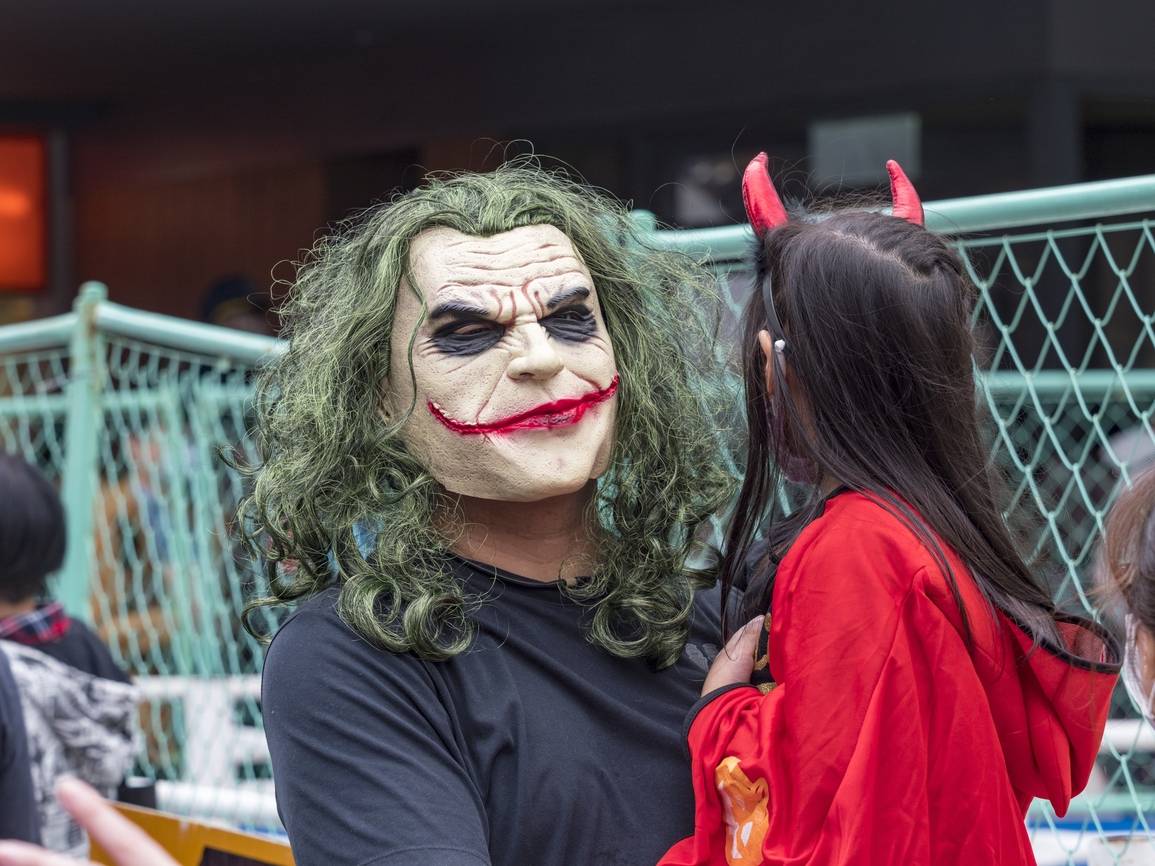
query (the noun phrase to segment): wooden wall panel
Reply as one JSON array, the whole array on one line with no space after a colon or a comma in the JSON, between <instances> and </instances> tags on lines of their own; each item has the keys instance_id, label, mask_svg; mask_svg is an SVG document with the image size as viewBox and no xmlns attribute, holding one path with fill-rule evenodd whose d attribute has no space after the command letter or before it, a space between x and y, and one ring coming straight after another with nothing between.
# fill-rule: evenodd
<instances>
[{"instance_id":1,"label":"wooden wall panel","mask_svg":"<svg viewBox=\"0 0 1155 866\"><path fill-rule=\"evenodd\" d=\"M76 269L78 281L93 279L108 283L111 299L137 308L194 318L198 316L202 297L214 280L233 273L248 276L262 291L271 287L273 270L280 279L292 274L287 262L298 259L302 250L309 247L326 217L326 193L322 163L292 165L217 176L175 180L157 180L77 189L75 199Z\"/></svg>"}]
</instances>

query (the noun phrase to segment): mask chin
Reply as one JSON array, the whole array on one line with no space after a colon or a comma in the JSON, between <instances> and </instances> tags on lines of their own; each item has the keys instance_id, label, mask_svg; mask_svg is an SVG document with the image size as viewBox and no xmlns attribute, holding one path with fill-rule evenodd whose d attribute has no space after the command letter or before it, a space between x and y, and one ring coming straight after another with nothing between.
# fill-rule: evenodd
<instances>
[{"instance_id":1,"label":"mask chin","mask_svg":"<svg viewBox=\"0 0 1155 866\"><path fill-rule=\"evenodd\" d=\"M1121 671L1121 676L1132 703L1148 723L1155 724L1155 711L1152 707L1155 702L1155 681L1148 685L1144 681L1145 665L1138 646L1138 623L1132 615L1128 614L1126 618L1126 637L1125 656Z\"/></svg>"}]
</instances>

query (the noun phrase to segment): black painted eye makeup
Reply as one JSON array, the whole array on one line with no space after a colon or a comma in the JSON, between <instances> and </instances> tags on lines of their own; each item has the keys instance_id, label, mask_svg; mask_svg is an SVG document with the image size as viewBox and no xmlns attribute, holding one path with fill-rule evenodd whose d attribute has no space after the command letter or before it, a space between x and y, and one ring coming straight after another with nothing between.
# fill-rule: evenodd
<instances>
[{"instance_id":1,"label":"black painted eye makeup","mask_svg":"<svg viewBox=\"0 0 1155 866\"><path fill-rule=\"evenodd\" d=\"M592 311L584 306L572 306L558 311L541 320L541 325L552 337L570 342L584 342L591 338L597 331L597 323Z\"/></svg>"},{"instance_id":2,"label":"black painted eye makeup","mask_svg":"<svg viewBox=\"0 0 1155 866\"><path fill-rule=\"evenodd\" d=\"M438 328L430 337L430 341L441 353L452 356L467 356L480 354L498 343L504 335L504 327L495 322L482 319L470 318L450 322Z\"/></svg>"},{"instance_id":3,"label":"black painted eye makeup","mask_svg":"<svg viewBox=\"0 0 1155 866\"><path fill-rule=\"evenodd\" d=\"M430 313L431 321L444 320L430 335L429 343L442 354L455 357L466 357L480 354L498 344L505 335L508 327L489 318L486 309L462 301L452 300L435 307ZM591 308L584 303L591 293L589 289L580 286L559 293L546 302L546 309L552 311L539 320L539 324L551 338L573 343L585 342L595 335L598 327L596 318Z\"/></svg>"}]
</instances>

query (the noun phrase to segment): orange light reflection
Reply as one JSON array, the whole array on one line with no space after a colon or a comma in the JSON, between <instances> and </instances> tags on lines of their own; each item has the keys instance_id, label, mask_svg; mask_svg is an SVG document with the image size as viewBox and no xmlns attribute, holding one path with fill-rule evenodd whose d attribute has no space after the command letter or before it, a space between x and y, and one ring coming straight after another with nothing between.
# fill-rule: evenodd
<instances>
[{"instance_id":1,"label":"orange light reflection","mask_svg":"<svg viewBox=\"0 0 1155 866\"><path fill-rule=\"evenodd\" d=\"M29 292L43 290L46 278L45 157L43 140L35 137L0 137L0 292Z\"/></svg>"}]
</instances>

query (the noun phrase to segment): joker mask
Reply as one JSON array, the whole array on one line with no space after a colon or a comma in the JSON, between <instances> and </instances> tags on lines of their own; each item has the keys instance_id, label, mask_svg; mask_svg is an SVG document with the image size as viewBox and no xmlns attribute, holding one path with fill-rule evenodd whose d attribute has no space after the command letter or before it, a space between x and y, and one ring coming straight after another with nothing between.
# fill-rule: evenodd
<instances>
[{"instance_id":1,"label":"joker mask","mask_svg":"<svg viewBox=\"0 0 1155 866\"><path fill-rule=\"evenodd\" d=\"M613 350L603 322L593 279L567 236L554 226L536 224L482 239L442 227L425 230L412 241L409 261L413 285L403 280L398 295L391 344L388 411L395 416L413 407L402 431L410 448L426 461L431 475L449 491L473 497L509 501L536 501L577 491L606 471L613 442L618 379ZM410 379L410 341L414 333Z\"/></svg>"}]
</instances>

